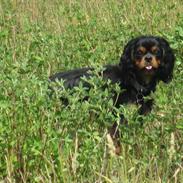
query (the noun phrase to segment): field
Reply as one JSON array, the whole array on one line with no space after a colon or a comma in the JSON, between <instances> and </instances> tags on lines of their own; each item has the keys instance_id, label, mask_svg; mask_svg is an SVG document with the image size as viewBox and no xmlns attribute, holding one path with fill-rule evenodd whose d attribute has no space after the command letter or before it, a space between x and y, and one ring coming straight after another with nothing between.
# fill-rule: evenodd
<instances>
[{"instance_id":1,"label":"field","mask_svg":"<svg viewBox=\"0 0 183 183\"><path fill-rule=\"evenodd\" d=\"M93 0L89 1L83 0L24 0L0 0L0 7L0 132L0 183L40 182L45 183L49 182L72 183L182 183L183 181L183 76L183 5L182 0L166 0L162 1L150 0ZM169 84L160 83L153 97L156 101L152 113L147 116L143 117L143 127L138 123L137 106L123 106L118 110L113 107L110 97L110 91L119 87L109 85L108 91L101 91L100 86L103 81L96 76L92 80L95 84L89 93L90 99L82 103L80 99L86 95L86 91L80 86L72 91L63 90L51 99L48 93L48 78L51 74L61 71L87 66L99 67L106 64L117 64L125 44L134 36L152 34L165 37L170 43L176 54L176 63L173 81ZM109 152L106 137L108 127L119 118L113 115L112 110L116 110L118 115L124 113L129 122L129 126L120 127L122 150L121 156L116 156ZM60 95L68 96L71 103L65 107L59 99Z\"/></svg>"}]
</instances>

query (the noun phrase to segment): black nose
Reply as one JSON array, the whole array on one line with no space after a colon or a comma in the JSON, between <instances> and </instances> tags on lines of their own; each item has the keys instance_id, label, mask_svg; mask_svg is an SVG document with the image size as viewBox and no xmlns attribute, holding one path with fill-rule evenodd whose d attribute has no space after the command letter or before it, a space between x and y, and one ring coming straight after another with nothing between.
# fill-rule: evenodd
<instances>
[{"instance_id":1,"label":"black nose","mask_svg":"<svg viewBox=\"0 0 183 183\"><path fill-rule=\"evenodd\" d=\"M152 58L153 57L149 54L148 53L145 57L145 61L147 62L151 62Z\"/></svg>"}]
</instances>

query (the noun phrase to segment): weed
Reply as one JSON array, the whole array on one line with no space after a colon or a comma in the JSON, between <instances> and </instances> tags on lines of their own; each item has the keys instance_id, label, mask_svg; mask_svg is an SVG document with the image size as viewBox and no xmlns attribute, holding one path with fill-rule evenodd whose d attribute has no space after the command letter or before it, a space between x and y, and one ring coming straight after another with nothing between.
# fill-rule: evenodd
<instances>
[{"instance_id":1,"label":"weed","mask_svg":"<svg viewBox=\"0 0 183 183\"><path fill-rule=\"evenodd\" d=\"M181 0L167 1L144 1L140 0L136 1L129 0L119 1L114 0L110 1L68 1L64 0L42 1L9 1L1 0L0 5L0 71L0 167L0 181L9 182L132 182L183 182L183 145L182 141L183 135L182 81L183 75L183 66L182 62L183 54L183 29L182 4ZM93 85L90 91L85 90L81 85L73 90L67 91L63 89L50 99L48 92L48 76L58 71L68 70L73 68L103 65L107 64L118 63L120 55L126 42L133 37L142 34L154 34L166 37L174 49L177 58L173 81L168 85L160 83L154 96L156 103L151 114L143 118L144 124L141 128L138 123L137 107L131 106L123 106L118 110L114 108L111 98L111 90L118 90L118 86L108 82L108 89L102 90L103 81L97 75L91 79ZM106 137L108 128L114 121L118 121L120 113L124 113L129 122L129 127L121 127L122 154L118 157L110 156L107 152L107 146ZM61 95L69 99L69 105L65 106L59 99ZM81 102L87 95L89 100ZM113 116L114 112L118 115Z\"/></svg>"}]
</instances>

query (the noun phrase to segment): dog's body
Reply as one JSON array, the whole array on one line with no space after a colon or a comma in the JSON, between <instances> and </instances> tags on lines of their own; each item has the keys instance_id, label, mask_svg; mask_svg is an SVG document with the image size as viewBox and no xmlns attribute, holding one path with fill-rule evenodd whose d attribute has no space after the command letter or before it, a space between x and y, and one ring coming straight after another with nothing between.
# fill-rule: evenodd
<instances>
[{"instance_id":1,"label":"dog's body","mask_svg":"<svg viewBox=\"0 0 183 183\"><path fill-rule=\"evenodd\" d=\"M149 36L142 36L131 40L125 47L122 55L120 61L119 65L106 66L104 72L103 70L102 77L105 79L110 79L114 83L118 83L122 91L117 98L116 107L118 107L122 104L130 102L136 103L141 105L139 112L139 114L144 115L151 111L153 101L152 99L145 101L144 97L155 91L157 83L161 80L166 83L172 79L174 63L175 59L173 52L168 43L165 39L159 37ZM65 81L63 85L67 88L72 88L79 85L82 80L82 76L89 77L90 75L88 71L93 69L91 68L83 68L66 72L58 73L50 77L51 81L61 80L62 79ZM112 137L118 137L117 124L115 122L110 132ZM123 116L121 121L125 121L124 120ZM87 83L83 83L85 84L89 87Z\"/></svg>"}]
</instances>

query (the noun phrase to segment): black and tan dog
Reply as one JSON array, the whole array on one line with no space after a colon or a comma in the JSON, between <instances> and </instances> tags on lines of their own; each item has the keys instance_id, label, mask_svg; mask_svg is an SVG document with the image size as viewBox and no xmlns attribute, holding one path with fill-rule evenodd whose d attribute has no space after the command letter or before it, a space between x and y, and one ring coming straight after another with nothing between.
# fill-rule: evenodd
<instances>
[{"instance_id":1,"label":"black and tan dog","mask_svg":"<svg viewBox=\"0 0 183 183\"><path fill-rule=\"evenodd\" d=\"M140 115L144 115L151 111L153 103L153 99L145 100L144 101L144 97L155 91L157 83L160 81L167 83L172 80L175 58L174 54L168 43L164 38L152 36L142 36L133 39L129 41L125 47L119 63L118 65L112 65L106 66L103 72L102 77L105 79L110 79L114 83L118 83L122 91L118 97L115 105L118 107L122 104L131 102L136 103L141 105L139 112ZM50 77L50 81L54 81L64 79L64 86L67 88L72 88L82 82L82 76L86 76L86 78L91 75L87 72L93 68L83 68L74 70L71 71L58 73ZM116 140L119 136L117 128L118 124L115 122L110 131L111 137ZM118 140L117 143L116 153L118 154L120 151L120 145ZM124 119L122 116L121 123Z\"/></svg>"}]
</instances>

